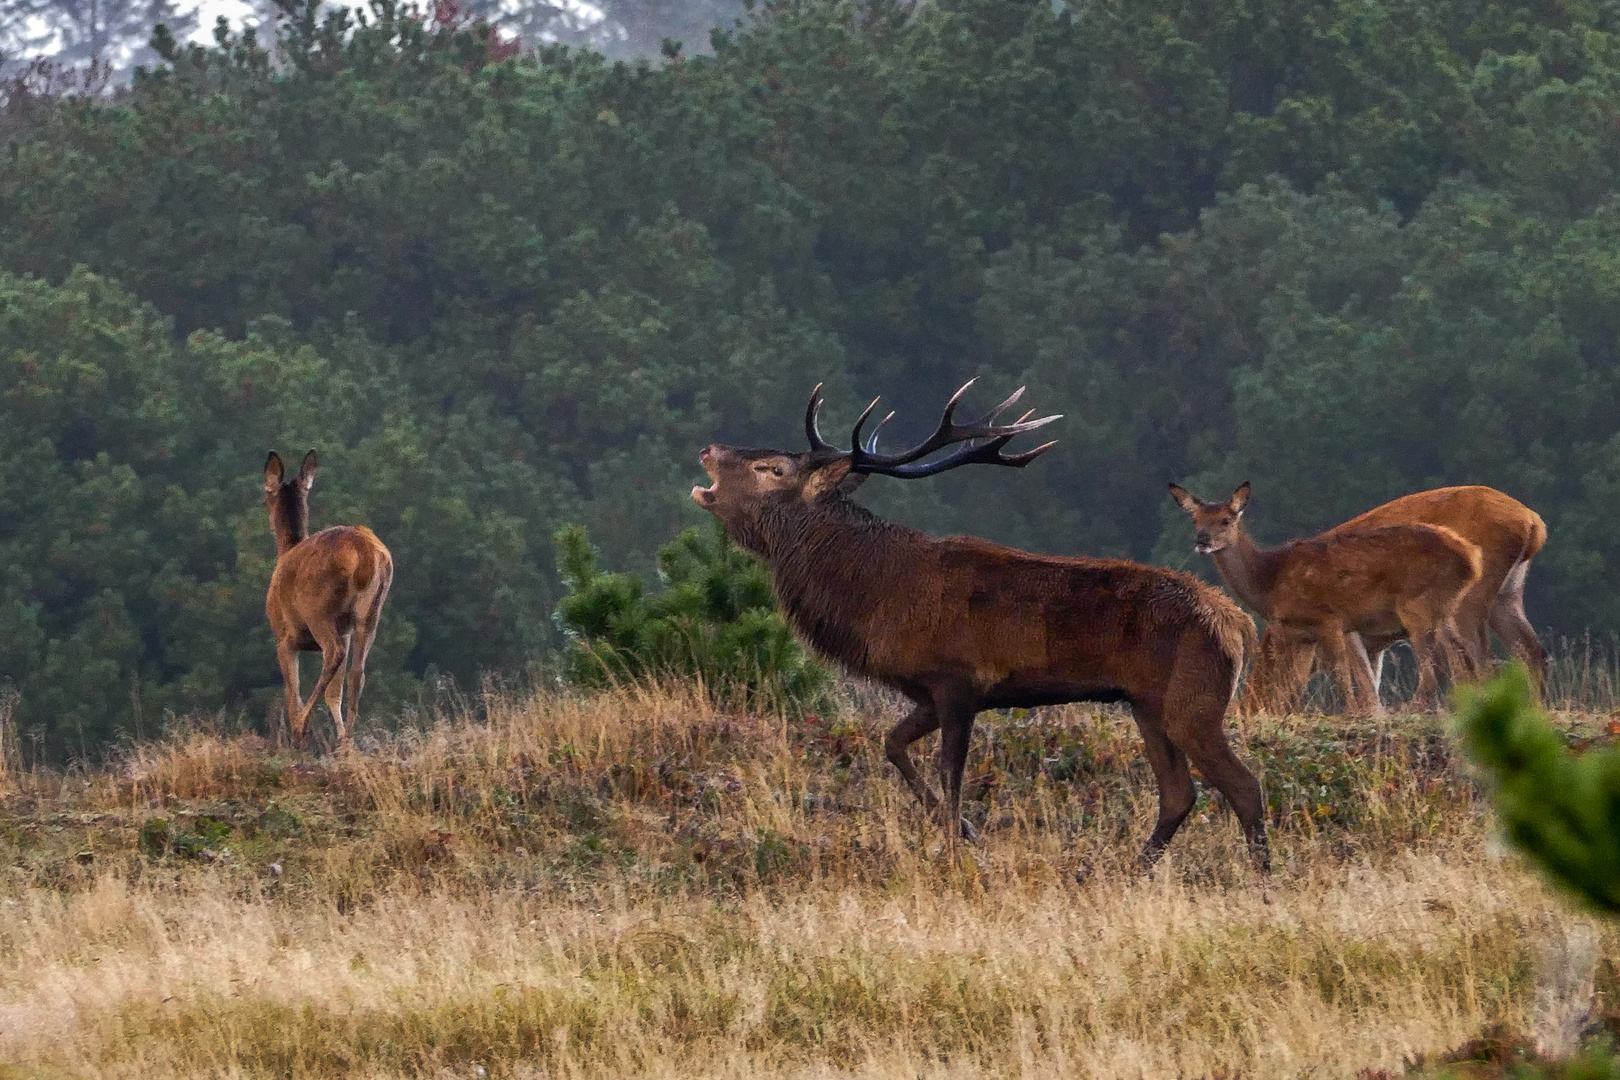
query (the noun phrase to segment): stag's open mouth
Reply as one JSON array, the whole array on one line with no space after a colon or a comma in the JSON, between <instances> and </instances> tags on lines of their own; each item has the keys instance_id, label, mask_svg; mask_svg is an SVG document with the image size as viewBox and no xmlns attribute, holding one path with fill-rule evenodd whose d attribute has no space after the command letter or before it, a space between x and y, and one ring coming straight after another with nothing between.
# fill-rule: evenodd
<instances>
[{"instance_id":1,"label":"stag's open mouth","mask_svg":"<svg viewBox=\"0 0 1620 1080\"><path fill-rule=\"evenodd\" d=\"M715 489L718 485L718 478L712 464L712 448L706 447L700 452L699 460L711 480L710 487L694 486L691 492L691 497L697 505L706 509L710 508L717 497Z\"/></svg>"}]
</instances>

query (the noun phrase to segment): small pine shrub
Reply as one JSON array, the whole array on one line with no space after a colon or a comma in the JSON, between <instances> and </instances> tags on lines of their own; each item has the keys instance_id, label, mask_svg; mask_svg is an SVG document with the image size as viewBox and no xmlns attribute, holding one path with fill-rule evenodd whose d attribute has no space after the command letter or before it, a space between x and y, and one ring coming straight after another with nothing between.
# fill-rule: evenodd
<instances>
[{"instance_id":1,"label":"small pine shrub","mask_svg":"<svg viewBox=\"0 0 1620 1080\"><path fill-rule=\"evenodd\" d=\"M1496 807L1508 836L1554 881L1608 914L1620 914L1620 747L1594 748L1579 754L1572 753L1567 741L1532 704L1530 682L1522 664L1512 664L1483 688L1459 695L1460 728L1469 756L1486 770L1493 783Z\"/></svg>"},{"instance_id":2,"label":"small pine shrub","mask_svg":"<svg viewBox=\"0 0 1620 1080\"><path fill-rule=\"evenodd\" d=\"M583 526L569 526L555 534L558 568L568 591L555 616L567 642L564 659L565 678L578 686L601 687L638 679L675 677L700 680L717 699L741 699L746 704L798 713L825 708L831 673L809 656L776 610L768 568L734 546L717 525L707 538L698 527L685 530L657 553L663 590L649 597L639 579L629 574L603 572Z\"/></svg>"}]
</instances>

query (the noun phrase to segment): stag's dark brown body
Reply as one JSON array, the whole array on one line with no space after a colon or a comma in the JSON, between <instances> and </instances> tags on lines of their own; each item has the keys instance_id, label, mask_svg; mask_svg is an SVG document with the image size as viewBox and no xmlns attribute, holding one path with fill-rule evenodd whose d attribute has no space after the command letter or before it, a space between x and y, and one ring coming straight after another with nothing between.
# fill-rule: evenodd
<instances>
[{"instance_id":1,"label":"stag's dark brown body","mask_svg":"<svg viewBox=\"0 0 1620 1080\"><path fill-rule=\"evenodd\" d=\"M947 823L959 820L961 782L975 714L989 707L1027 707L1075 701L1125 701L1131 705L1160 789L1160 815L1143 855L1156 858L1186 818L1196 798L1188 760L1226 797L1238 815L1257 862L1267 863L1262 790L1228 744L1223 720L1255 628L1247 615L1221 593L1188 575L1116 560L1035 555L972 537L935 538L878 518L848 498L863 463L860 455L816 450L802 454L711 445L700 457L715 484L692 492L697 503L720 517L734 540L770 564L781 606L797 630L818 652L905 694L916 706L885 739L887 754L925 805L939 805L909 756L908 745L938 728Z\"/></svg>"}]
</instances>

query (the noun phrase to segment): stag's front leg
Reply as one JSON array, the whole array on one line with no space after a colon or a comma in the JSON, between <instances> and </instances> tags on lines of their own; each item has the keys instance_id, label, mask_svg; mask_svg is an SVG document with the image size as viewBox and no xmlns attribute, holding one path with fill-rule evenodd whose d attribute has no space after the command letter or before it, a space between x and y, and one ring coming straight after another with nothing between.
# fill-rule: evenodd
<instances>
[{"instance_id":1,"label":"stag's front leg","mask_svg":"<svg viewBox=\"0 0 1620 1080\"><path fill-rule=\"evenodd\" d=\"M919 702L914 709L889 732L884 742L886 756L900 772L916 796L930 813L938 812L939 800L922 779L909 753L910 744L937 729L939 724L932 702Z\"/></svg>"},{"instance_id":2,"label":"stag's front leg","mask_svg":"<svg viewBox=\"0 0 1620 1080\"><path fill-rule=\"evenodd\" d=\"M920 703L887 734L884 743L886 756L900 772L908 785L931 816L940 816L942 801L922 778L909 752L909 745L941 727L934 703L930 701ZM961 821L962 834L971 840L977 838L976 830L966 821Z\"/></svg>"},{"instance_id":3,"label":"stag's front leg","mask_svg":"<svg viewBox=\"0 0 1620 1080\"><path fill-rule=\"evenodd\" d=\"M941 731L939 762L945 807L941 822L949 840L954 840L953 822L959 823L961 836L976 841L977 831L961 814L962 785L978 703L964 695L954 694L937 699L935 707Z\"/></svg>"}]
</instances>

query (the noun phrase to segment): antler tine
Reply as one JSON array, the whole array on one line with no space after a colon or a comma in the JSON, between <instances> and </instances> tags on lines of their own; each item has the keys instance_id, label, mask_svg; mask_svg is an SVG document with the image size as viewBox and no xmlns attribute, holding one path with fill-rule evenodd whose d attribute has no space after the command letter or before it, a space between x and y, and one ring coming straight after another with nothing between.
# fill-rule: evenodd
<instances>
[{"instance_id":1,"label":"antler tine","mask_svg":"<svg viewBox=\"0 0 1620 1080\"><path fill-rule=\"evenodd\" d=\"M1001 450L1013 437L1049 424L1061 416L1057 415L1031 419L1036 410L1028 410L1013 424L997 425L994 420L1023 397L1026 387L1020 387L983 417L966 425L954 422L954 411L976 379L963 385L947 402L935 432L915 447L897 454L877 453L881 428L896 414L889 412L862 444L861 437L863 428L877 404L876 399L861 415L852 432L851 470L860 473L878 473L905 478L926 476L968 463L988 463L1021 466L1048 448L1012 455L1001 454ZM934 462L918 464L925 458L950 444L969 444Z\"/></svg>"},{"instance_id":2,"label":"antler tine","mask_svg":"<svg viewBox=\"0 0 1620 1080\"><path fill-rule=\"evenodd\" d=\"M819 432L818 420L823 401L821 393L823 384L818 383L813 390L808 403L805 415L805 431L812 451L838 451L836 447L826 441Z\"/></svg>"},{"instance_id":3,"label":"antler tine","mask_svg":"<svg viewBox=\"0 0 1620 1080\"><path fill-rule=\"evenodd\" d=\"M895 415L895 411L890 411L874 428L862 448L866 454L876 454L881 430Z\"/></svg>"},{"instance_id":4,"label":"antler tine","mask_svg":"<svg viewBox=\"0 0 1620 1080\"><path fill-rule=\"evenodd\" d=\"M892 468L910 465L953 443L974 442L985 439L1002 441L1050 422L1056 416L1030 421L1028 411L1016 423L1009 425L995 425L994 419L1023 396L1025 388L1021 387L979 420L965 425L954 423L954 412L966 392L978 380L970 380L957 391L946 404L940 422L933 434L912 449L899 453L886 455L877 453L875 438L863 446L858 438L862 426L875 405L869 407L855 427L855 442L851 451L853 469L860 472L886 472ZM966 463L957 454L942 460Z\"/></svg>"},{"instance_id":5,"label":"antler tine","mask_svg":"<svg viewBox=\"0 0 1620 1080\"><path fill-rule=\"evenodd\" d=\"M1018 401L1024 394L1026 387L1021 386L1006 399L969 427L985 427L993 425L995 420L999 415ZM1031 410L1023 415L1019 422L1029 417L1035 410Z\"/></svg>"},{"instance_id":6,"label":"antler tine","mask_svg":"<svg viewBox=\"0 0 1620 1080\"><path fill-rule=\"evenodd\" d=\"M964 465L978 463L1022 468L1056 444L1056 439L1028 451L1009 455L1001 453L1002 449L1018 432L999 436L987 442L962 447L949 455L932 462L876 468L872 471L902 479L912 479L926 477ZM1060 418L1053 416L1036 423L1042 423Z\"/></svg>"},{"instance_id":7,"label":"antler tine","mask_svg":"<svg viewBox=\"0 0 1620 1080\"><path fill-rule=\"evenodd\" d=\"M880 396L873 399L858 418L852 431L851 442L852 447L857 448L861 446L860 432L865 423L882 398Z\"/></svg>"}]
</instances>

